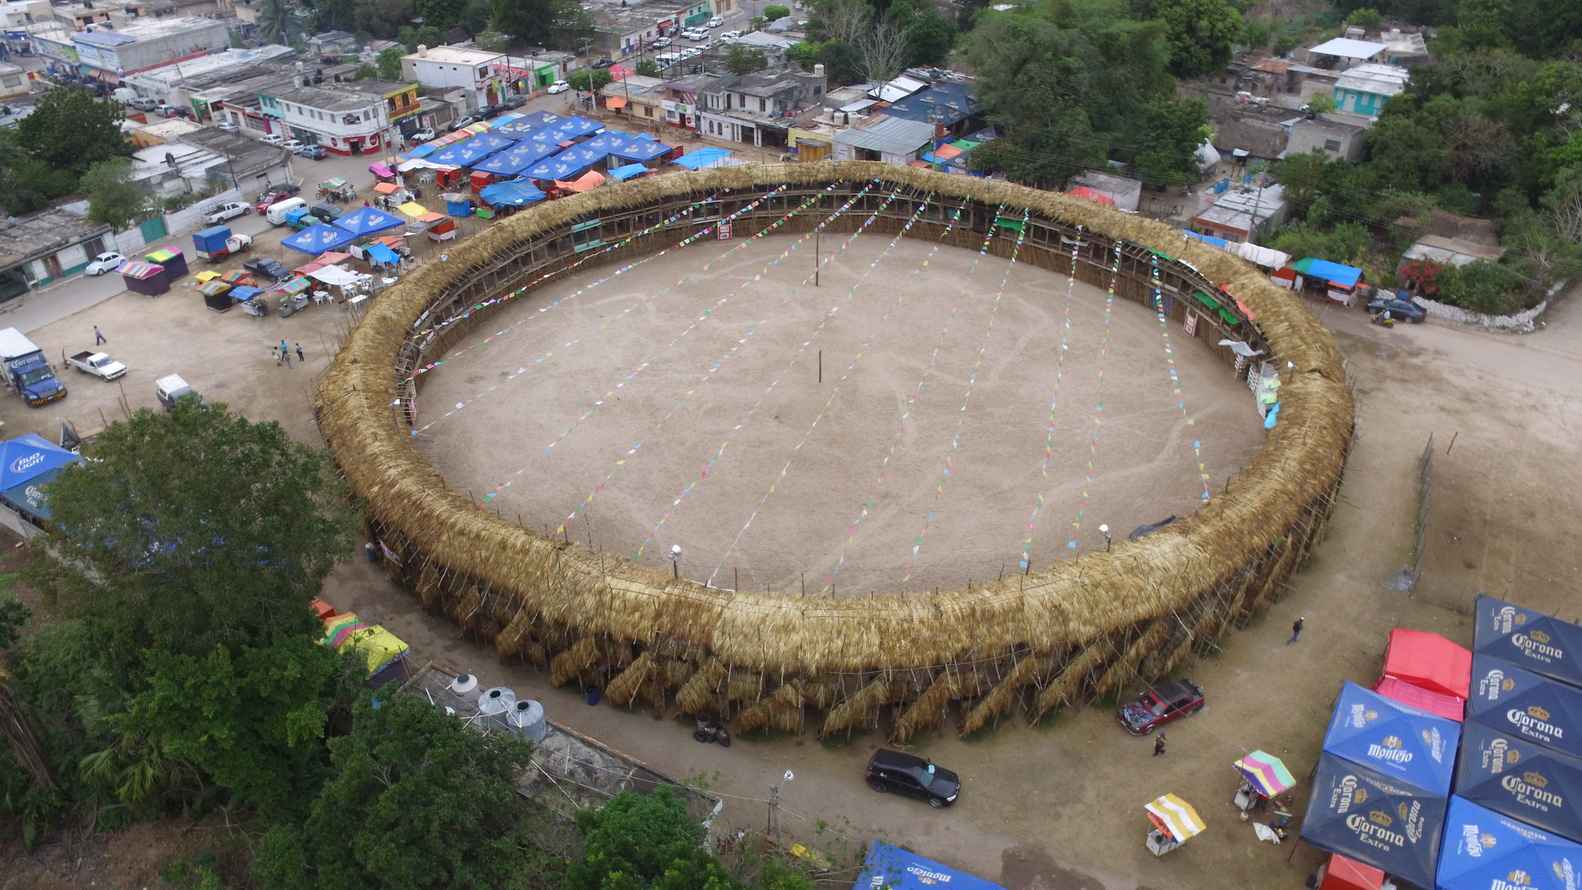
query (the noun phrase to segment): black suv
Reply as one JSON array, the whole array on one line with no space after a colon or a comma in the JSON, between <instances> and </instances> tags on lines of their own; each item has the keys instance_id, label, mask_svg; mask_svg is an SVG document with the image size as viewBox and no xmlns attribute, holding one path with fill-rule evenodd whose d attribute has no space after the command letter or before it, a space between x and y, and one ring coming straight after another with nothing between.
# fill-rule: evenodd
<instances>
[{"instance_id":1,"label":"black suv","mask_svg":"<svg viewBox=\"0 0 1582 890\"><path fill-rule=\"evenodd\" d=\"M271 258L263 257L247 261L243 265L244 271L277 282L291 275L290 270L278 261Z\"/></svg>"},{"instance_id":2,"label":"black suv","mask_svg":"<svg viewBox=\"0 0 1582 890\"><path fill-rule=\"evenodd\" d=\"M881 748L873 754L866 768L866 782L874 791L904 794L926 800L931 807L940 808L952 805L956 801L961 787L959 776L953 771L940 767L928 760L911 754Z\"/></svg>"}]
</instances>

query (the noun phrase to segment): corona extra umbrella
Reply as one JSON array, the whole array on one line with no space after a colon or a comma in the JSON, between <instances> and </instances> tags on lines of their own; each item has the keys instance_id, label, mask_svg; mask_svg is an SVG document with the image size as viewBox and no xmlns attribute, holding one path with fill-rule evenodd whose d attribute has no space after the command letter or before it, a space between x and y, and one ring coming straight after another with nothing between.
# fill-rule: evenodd
<instances>
[{"instance_id":1,"label":"corona extra umbrella","mask_svg":"<svg viewBox=\"0 0 1582 890\"><path fill-rule=\"evenodd\" d=\"M1293 787L1297 783L1281 759L1257 749L1234 762L1233 766L1252 786L1262 797L1271 798Z\"/></svg>"}]
</instances>

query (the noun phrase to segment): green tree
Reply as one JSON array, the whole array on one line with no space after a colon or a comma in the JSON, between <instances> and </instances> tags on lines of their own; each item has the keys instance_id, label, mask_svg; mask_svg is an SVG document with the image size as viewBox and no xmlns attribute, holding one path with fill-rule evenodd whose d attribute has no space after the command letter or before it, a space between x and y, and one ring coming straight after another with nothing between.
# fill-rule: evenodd
<instances>
[{"instance_id":1,"label":"green tree","mask_svg":"<svg viewBox=\"0 0 1582 890\"><path fill-rule=\"evenodd\" d=\"M842 85L856 83L863 80L862 58L859 52L849 44L834 39L819 45L816 62L825 65L827 77L830 83Z\"/></svg>"},{"instance_id":2,"label":"green tree","mask_svg":"<svg viewBox=\"0 0 1582 890\"><path fill-rule=\"evenodd\" d=\"M268 43L289 44L299 30L295 26L291 7L288 0L261 0L257 7L256 22L260 37Z\"/></svg>"},{"instance_id":3,"label":"green tree","mask_svg":"<svg viewBox=\"0 0 1582 890\"><path fill-rule=\"evenodd\" d=\"M732 44L727 53L725 63L727 70L733 75L743 75L762 70L767 67L767 61L764 53L760 49L739 44Z\"/></svg>"},{"instance_id":4,"label":"green tree","mask_svg":"<svg viewBox=\"0 0 1582 890\"><path fill-rule=\"evenodd\" d=\"M1242 25L1240 11L1228 0L1175 0L1162 4L1159 11L1166 26L1171 49L1171 69L1178 77L1191 78L1219 71L1230 61L1232 46L1240 39Z\"/></svg>"},{"instance_id":5,"label":"green tree","mask_svg":"<svg viewBox=\"0 0 1582 890\"><path fill-rule=\"evenodd\" d=\"M195 767L232 794L234 799L272 818L303 811L324 778L323 744L328 715L340 692L343 662L335 653L304 638L283 638L263 647L244 647L234 654L221 645L200 657L151 649L144 663L150 681L112 721L119 754L154 747L170 760Z\"/></svg>"},{"instance_id":6,"label":"green tree","mask_svg":"<svg viewBox=\"0 0 1582 890\"><path fill-rule=\"evenodd\" d=\"M591 18L574 0L494 0L491 28L510 34L519 42L556 48L575 48L575 40L591 31Z\"/></svg>"},{"instance_id":7,"label":"green tree","mask_svg":"<svg viewBox=\"0 0 1582 890\"><path fill-rule=\"evenodd\" d=\"M570 890L731 890L738 885L702 847L703 827L689 815L683 802L663 788L652 794L642 795L628 792L617 796L599 809L578 812L578 826L583 836L584 856L569 869L567 884Z\"/></svg>"},{"instance_id":8,"label":"green tree","mask_svg":"<svg viewBox=\"0 0 1582 890\"><path fill-rule=\"evenodd\" d=\"M1305 216L1309 208L1322 192L1332 172L1332 167L1341 162L1331 162L1321 151L1315 150L1307 153L1290 155L1276 162L1272 172L1275 179L1284 187L1284 198L1289 205L1293 216L1299 218Z\"/></svg>"},{"instance_id":9,"label":"green tree","mask_svg":"<svg viewBox=\"0 0 1582 890\"><path fill-rule=\"evenodd\" d=\"M571 88L583 92L593 92L612 82L612 76L607 69L584 68L571 73L567 79Z\"/></svg>"},{"instance_id":10,"label":"green tree","mask_svg":"<svg viewBox=\"0 0 1582 890\"><path fill-rule=\"evenodd\" d=\"M76 190L77 177L71 170L55 167L35 157L19 144L18 134L15 129L0 129L0 207L10 214L25 215L47 208L55 199L72 193Z\"/></svg>"},{"instance_id":11,"label":"green tree","mask_svg":"<svg viewBox=\"0 0 1582 890\"><path fill-rule=\"evenodd\" d=\"M761 15L766 21L771 22L791 16L791 8L787 6L779 4L771 4L764 6Z\"/></svg>"},{"instance_id":12,"label":"green tree","mask_svg":"<svg viewBox=\"0 0 1582 890\"><path fill-rule=\"evenodd\" d=\"M1331 95L1323 93L1318 93L1311 96L1308 103L1309 110L1315 114L1326 114L1336 111L1336 104Z\"/></svg>"},{"instance_id":13,"label":"green tree","mask_svg":"<svg viewBox=\"0 0 1582 890\"><path fill-rule=\"evenodd\" d=\"M509 36L499 31L491 30L486 30L476 35L475 41L479 48L492 52L505 52L510 42Z\"/></svg>"},{"instance_id":14,"label":"green tree","mask_svg":"<svg viewBox=\"0 0 1582 890\"><path fill-rule=\"evenodd\" d=\"M1346 16L1345 23L1350 26L1359 27L1369 31L1376 31L1382 26L1383 16L1378 10L1370 7L1361 7L1352 11Z\"/></svg>"},{"instance_id":15,"label":"green tree","mask_svg":"<svg viewBox=\"0 0 1582 890\"><path fill-rule=\"evenodd\" d=\"M308 605L332 565L350 551L352 518L345 505L344 489L324 453L296 443L274 422L253 423L214 405L184 399L170 414L139 411L94 439L90 460L71 465L49 487L60 546L115 582L100 595L92 618L106 630L104 644L119 666L134 665L149 648L201 656L218 647L264 646L280 638L302 639L315 631Z\"/></svg>"},{"instance_id":16,"label":"green tree","mask_svg":"<svg viewBox=\"0 0 1582 890\"><path fill-rule=\"evenodd\" d=\"M637 63L635 69L637 75L649 77L660 77L662 73L656 61L646 58L642 58Z\"/></svg>"},{"instance_id":17,"label":"green tree","mask_svg":"<svg viewBox=\"0 0 1582 890\"><path fill-rule=\"evenodd\" d=\"M375 62L379 79L389 81L396 81L401 80L403 50L399 47L389 47L379 52L376 57Z\"/></svg>"},{"instance_id":18,"label":"green tree","mask_svg":"<svg viewBox=\"0 0 1582 890\"><path fill-rule=\"evenodd\" d=\"M820 44L809 41L803 41L792 45L786 52L786 57L789 62L799 65L804 71L811 71L814 64L818 62L818 56L821 48Z\"/></svg>"},{"instance_id":19,"label":"green tree","mask_svg":"<svg viewBox=\"0 0 1582 890\"><path fill-rule=\"evenodd\" d=\"M72 87L56 87L42 94L35 103L34 112L19 122L17 138L19 144L32 158L56 168L79 175L98 162L129 155L131 149L120 129L123 114L120 106L113 101L96 99L88 90Z\"/></svg>"},{"instance_id":20,"label":"green tree","mask_svg":"<svg viewBox=\"0 0 1582 890\"><path fill-rule=\"evenodd\" d=\"M957 30L954 24L937 10L931 3L909 17L901 27L906 46L908 66L941 66L946 64L957 35Z\"/></svg>"},{"instance_id":21,"label":"green tree","mask_svg":"<svg viewBox=\"0 0 1582 890\"><path fill-rule=\"evenodd\" d=\"M444 31L460 23L466 8L466 0L416 0L416 13L424 20L424 24Z\"/></svg>"},{"instance_id":22,"label":"green tree","mask_svg":"<svg viewBox=\"0 0 1582 890\"><path fill-rule=\"evenodd\" d=\"M1148 103L1144 110L1144 126L1134 137L1137 152L1134 163L1138 174L1145 183L1166 186L1180 186L1195 178L1197 169L1196 151L1211 133L1207 123L1207 108L1201 99L1158 98Z\"/></svg>"},{"instance_id":23,"label":"green tree","mask_svg":"<svg viewBox=\"0 0 1582 890\"><path fill-rule=\"evenodd\" d=\"M80 179L79 188L89 196L89 217L92 221L110 226L116 231L122 231L146 214L150 198L140 184L130 178L130 161L119 159L100 162L89 168Z\"/></svg>"},{"instance_id":24,"label":"green tree","mask_svg":"<svg viewBox=\"0 0 1582 890\"><path fill-rule=\"evenodd\" d=\"M374 79L378 77L378 69L374 64L364 63L358 67L354 73L355 79L360 80Z\"/></svg>"},{"instance_id":25,"label":"green tree","mask_svg":"<svg viewBox=\"0 0 1582 890\"><path fill-rule=\"evenodd\" d=\"M1327 230L1305 223L1296 223L1284 227L1275 234L1270 246L1290 254L1293 258L1316 257L1338 262L1356 262L1361 260L1370 242L1367 230L1357 223L1344 223Z\"/></svg>"},{"instance_id":26,"label":"green tree","mask_svg":"<svg viewBox=\"0 0 1582 890\"><path fill-rule=\"evenodd\" d=\"M556 863L533 849L529 832L522 820L525 805L512 784L516 772L528 763L527 745L504 734L484 735L416 698L397 694L374 708L366 702L356 707L351 734L329 741L332 776L311 804L305 822L278 824L268 831L253 864L254 876L264 890L434 890L464 887L525 888L555 886Z\"/></svg>"}]
</instances>

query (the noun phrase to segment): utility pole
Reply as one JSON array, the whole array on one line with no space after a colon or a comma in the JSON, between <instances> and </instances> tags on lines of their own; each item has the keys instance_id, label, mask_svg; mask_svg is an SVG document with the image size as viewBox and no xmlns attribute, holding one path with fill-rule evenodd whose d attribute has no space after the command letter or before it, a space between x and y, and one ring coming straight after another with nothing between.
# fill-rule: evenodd
<instances>
[{"instance_id":1,"label":"utility pole","mask_svg":"<svg viewBox=\"0 0 1582 890\"><path fill-rule=\"evenodd\" d=\"M781 840L781 828L779 814L780 794L781 786L794 780L794 773L788 768L784 773L781 781L770 787L770 796L768 804L768 817L766 829L766 837L772 838L778 846Z\"/></svg>"},{"instance_id":2,"label":"utility pole","mask_svg":"<svg viewBox=\"0 0 1582 890\"><path fill-rule=\"evenodd\" d=\"M815 229L815 287L819 287L819 277L821 265L821 229Z\"/></svg>"}]
</instances>

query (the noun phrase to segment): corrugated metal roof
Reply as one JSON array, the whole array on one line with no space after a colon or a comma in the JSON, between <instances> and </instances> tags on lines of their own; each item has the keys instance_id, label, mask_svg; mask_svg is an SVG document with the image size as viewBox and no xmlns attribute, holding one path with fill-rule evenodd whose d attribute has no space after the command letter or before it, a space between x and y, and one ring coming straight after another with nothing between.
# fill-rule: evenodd
<instances>
[{"instance_id":1,"label":"corrugated metal roof","mask_svg":"<svg viewBox=\"0 0 1582 890\"><path fill-rule=\"evenodd\" d=\"M1309 53L1335 56L1345 58L1368 59L1382 52L1387 48L1385 44L1342 37L1332 39L1309 49Z\"/></svg>"},{"instance_id":2,"label":"corrugated metal roof","mask_svg":"<svg viewBox=\"0 0 1582 890\"><path fill-rule=\"evenodd\" d=\"M934 134L934 126L928 123L892 117L886 117L867 127L846 129L837 132L834 137L835 142L869 150L894 154L907 154L930 143Z\"/></svg>"},{"instance_id":3,"label":"corrugated metal roof","mask_svg":"<svg viewBox=\"0 0 1582 890\"><path fill-rule=\"evenodd\" d=\"M1404 91L1410 75L1406 68L1381 64L1365 64L1356 66L1342 73L1336 83L1336 88L1388 96L1392 96Z\"/></svg>"}]
</instances>

